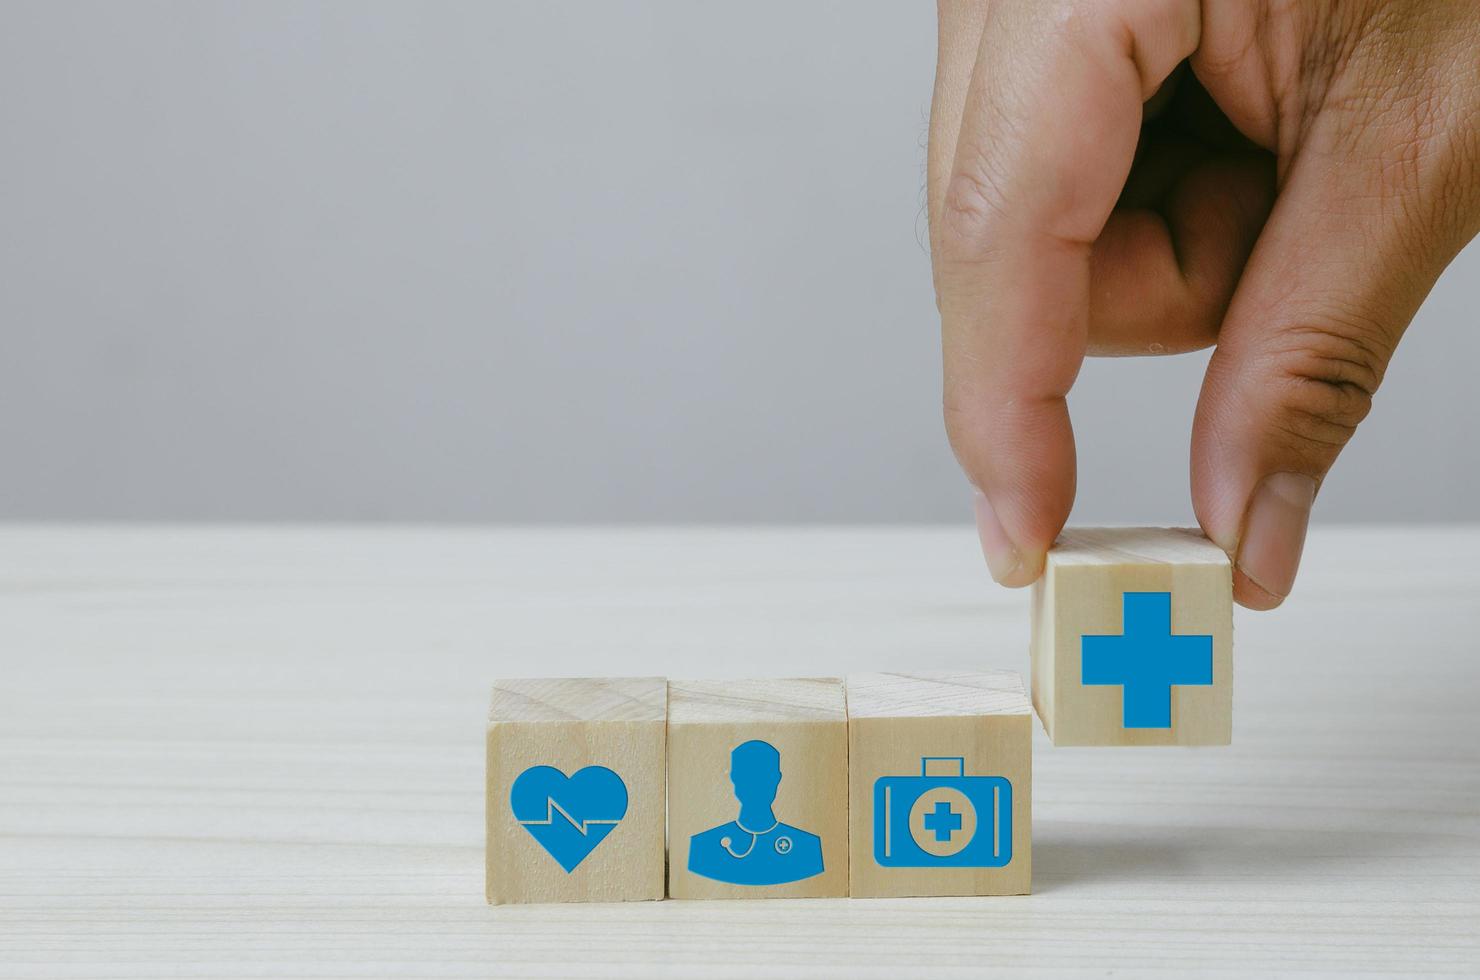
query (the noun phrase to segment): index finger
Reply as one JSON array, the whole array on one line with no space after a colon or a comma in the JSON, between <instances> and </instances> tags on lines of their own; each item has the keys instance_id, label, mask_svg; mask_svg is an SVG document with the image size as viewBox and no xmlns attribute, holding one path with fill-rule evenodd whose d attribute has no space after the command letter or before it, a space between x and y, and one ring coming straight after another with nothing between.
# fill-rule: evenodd
<instances>
[{"instance_id":1,"label":"index finger","mask_svg":"<svg viewBox=\"0 0 1480 980\"><path fill-rule=\"evenodd\" d=\"M1144 102L1196 46L1200 22L1197 0L999 0L985 5L942 4L942 28L981 20L981 39L962 94L964 47L943 37L932 122L929 193L936 296L942 319L945 413L953 448L972 483L984 494L983 543L995 578L1009 585L1027 585L1041 573L1043 556L1067 518L1074 496L1074 444L1065 398L1086 352L1089 326L1091 247L1105 225L1133 163Z\"/></svg>"}]
</instances>

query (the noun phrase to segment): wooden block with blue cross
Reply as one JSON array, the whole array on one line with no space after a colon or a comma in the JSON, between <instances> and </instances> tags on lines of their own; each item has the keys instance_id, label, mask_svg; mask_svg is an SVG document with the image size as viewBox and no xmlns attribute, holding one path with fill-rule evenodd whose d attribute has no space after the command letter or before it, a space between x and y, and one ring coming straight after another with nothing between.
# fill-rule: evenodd
<instances>
[{"instance_id":1,"label":"wooden block with blue cross","mask_svg":"<svg viewBox=\"0 0 1480 980\"><path fill-rule=\"evenodd\" d=\"M1078 528L1065 530L1048 554L1044 574L1032 590L1032 701L1054 745L1227 745L1231 738L1232 659L1232 567L1225 553L1197 530L1161 528Z\"/></svg>"}]
</instances>

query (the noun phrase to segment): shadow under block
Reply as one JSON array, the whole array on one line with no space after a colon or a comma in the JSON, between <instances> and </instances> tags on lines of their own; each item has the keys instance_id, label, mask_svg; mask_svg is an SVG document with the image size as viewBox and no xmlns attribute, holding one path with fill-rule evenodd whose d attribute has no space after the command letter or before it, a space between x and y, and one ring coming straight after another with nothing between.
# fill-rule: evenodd
<instances>
[{"instance_id":1,"label":"shadow under block","mask_svg":"<svg viewBox=\"0 0 1480 980\"><path fill-rule=\"evenodd\" d=\"M1231 741L1232 663L1232 568L1225 553L1196 530L1153 528L1066 528L1048 554L1045 571L1032 590L1032 700L1046 731L1055 745L1226 745Z\"/></svg>"},{"instance_id":2,"label":"shadow under block","mask_svg":"<svg viewBox=\"0 0 1480 980\"><path fill-rule=\"evenodd\" d=\"M1020 675L1012 671L853 675L846 680L849 724L851 895L859 897L1014 895L1031 891L1031 769L1032 709Z\"/></svg>"},{"instance_id":3,"label":"shadow under block","mask_svg":"<svg viewBox=\"0 0 1480 980\"><path fill-rule=\"evenodd\" d=\"M847 718L842 682L837 679L781 679L777 680L671 681L669 686L668 775L669 894L673 898L708 899L725 898L840 897L848 895Z\"/></svg>"},{"instance_id":4,"label":"shadow under block","mask_svg":"<svg viewBox=\"0 0 1480 980\"><path fill-rule=\"evenodd\" d=\"M664 829L666 714L666 683L662 678L566 679L499 680L494 685L487 735L486 840L486 898L491 904L548 902L653 900L664 898Z\"/></svg>"}]
</instances>

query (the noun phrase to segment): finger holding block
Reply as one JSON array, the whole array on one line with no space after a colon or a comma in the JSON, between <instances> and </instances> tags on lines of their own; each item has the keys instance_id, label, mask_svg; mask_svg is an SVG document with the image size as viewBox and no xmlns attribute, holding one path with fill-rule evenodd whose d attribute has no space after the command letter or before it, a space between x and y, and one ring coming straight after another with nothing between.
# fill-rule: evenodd
<instances>
[{"instance_id":1,"label":"finger holding block","mask_svg":"<svg viewBox=\"0 0 1480 980\"><path fill-rule=\"evenodd\" d=\"M1226 554L1197 530L1153 528L1077 528L1065 530L1048 554L1044 574L1032 588L1032 701L1054 745L1227 745L1231 739L1232 659L1232 569Z\"/></svg>"},{"instance_id":2,"label":"finger holding block","mask_svg":"<svg viewBox=\"0 0 1480 980\"><path fill-rule=\"evenodd\" d=\"M1031 706L1020 675L1011 671L851 675L847 680L849 724L851 895L857 897L1013 895L1031 891Z\"/></svg>"},{"instance_id":3,"label":"finger holding block","mask_svg":"<svg viewBox=\"0 0 1480 980\"><path fill-rule=\"evenodd\" d=\"M670 681L668 746L669 894L674 898L842 897L848 895L847 754L847 717L841 680L811 679Z\"/></svg>"},{"instance_id":4,"label":"finger holding block","mask_svg":"<svg viewBox=\"0 0 1480 980\"><path fill-rule=\"evenodd\" d=\"M501 679L494 685L487 735L486 820L486 896L489 903L602 902L663 899L664 895L664 822L666 738L666 682L660 678Z\"/></svg>"}]
</instances>

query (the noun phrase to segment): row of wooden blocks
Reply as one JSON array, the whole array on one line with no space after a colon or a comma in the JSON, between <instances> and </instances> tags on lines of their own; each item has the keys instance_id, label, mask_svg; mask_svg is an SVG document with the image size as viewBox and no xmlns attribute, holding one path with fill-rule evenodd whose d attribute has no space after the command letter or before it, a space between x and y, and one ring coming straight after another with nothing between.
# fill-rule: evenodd
<instances>
[{"instance_id":1,"label":"row of wooden blocks","mask_svg":"<svg viewBox=\"0 0 1480 980\"><path fill-rule=\"evenodd\" d=\"M487 898L492 903L707 898L1024 894L1031 883L1031 719L1034 707L1055 745L1226 745L1231 735L1231 569L1225 554L1196 532L1172 529L1083 529L1062 535L1032 596L1032 702L1016 672L868 674L839 679L666 681L658 678L507 680L495 685L488 734L487 809Z\"/></svg>"},{"instance_id":2,"label":"row of wooden blocks","mask_svg":"<svg viewBox=\"0 0 1480 980\"><path fill-rule=\"evenodd\" d=\"M708 898L1023 894L1031 879L1031 708L1020 678L1015 672L987 672L793 679L673 681L651 678L506 680L495 685L488 739L488 900L493 903ZM668 860L665 891L665 826Z\"/></svg>"}]
</instances>

